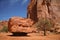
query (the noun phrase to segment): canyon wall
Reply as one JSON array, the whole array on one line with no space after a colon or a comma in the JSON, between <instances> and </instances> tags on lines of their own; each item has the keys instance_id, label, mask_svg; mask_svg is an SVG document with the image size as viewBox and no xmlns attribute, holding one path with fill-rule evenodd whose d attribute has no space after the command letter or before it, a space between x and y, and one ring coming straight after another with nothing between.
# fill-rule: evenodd
<instances>
[{"instance_id":1,"label":"canyon wall","mask_svg":"<svg viewBox=\"0 0 60 40\"><path fill-rule=\"evenodd\" d=\"M56 29L56 30L60 32L60 0L30 0L30 2L27 9L28 9L27 18L28 18L32 19L35 23L42 18L45 19L51 20L52 23L53 21L54 26Z\"/></svg>"},{"instance_id":2,"label":"canyon wall","mask_svg":"<svg viewBox=\"0 0 60 40\"><path fill-rule=\"evenodd\" d=\"M60 0L30 0L30 2L27 9L28 9L27 18L31 18L32 20L36 22L37 21L41 18L43 18L54 19L54 20L58 18L59 20L60 16Z\"/></svg>"},{"instance_id":3,"label":"canyon wall","mask_svg":"<svg viewBox=\"0 0 60 40\"><path fill-rule=\"evenodd\" d=\"M38 18L37 17L37 0L31 0L29 4L27 9L28 13L27 14L27 18L31 18L32 20L36 22Z\"/></svg>"}]
</instances>

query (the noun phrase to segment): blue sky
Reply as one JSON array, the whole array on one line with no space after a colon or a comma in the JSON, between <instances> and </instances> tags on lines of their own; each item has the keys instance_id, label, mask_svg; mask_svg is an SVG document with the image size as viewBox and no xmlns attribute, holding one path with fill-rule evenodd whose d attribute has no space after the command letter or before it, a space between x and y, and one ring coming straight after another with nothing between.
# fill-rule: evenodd
<instances>
[{"instance_id":1,"label":"blue sky","mask_svg":"<svg viewBox=\"0 0 60 40\"><path fill-rule=\"evenodd\" d=\"M27 13L27 8L29 1L30 0L0 0L0 20L8 20L10 17L15 16L26 17Z\"/></svg>"}]
</instances>

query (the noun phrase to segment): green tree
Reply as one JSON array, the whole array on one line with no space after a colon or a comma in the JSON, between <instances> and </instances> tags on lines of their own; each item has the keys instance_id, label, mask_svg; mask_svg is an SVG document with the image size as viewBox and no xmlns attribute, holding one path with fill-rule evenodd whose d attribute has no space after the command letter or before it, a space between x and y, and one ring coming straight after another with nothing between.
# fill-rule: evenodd
<instances>
[{"instance_id":1,"label":"green tree","mask_svg":"<svg viewBox=\"0 0 60 40\"><path fill-rule=\"evenodd\" d=\"M50 20L46 19L41 19L34 25L36 26L38 31L43 30L44 32L44 36L46 36L46 31L50 29L53 25Z\"/></svg>"}]
</instances>

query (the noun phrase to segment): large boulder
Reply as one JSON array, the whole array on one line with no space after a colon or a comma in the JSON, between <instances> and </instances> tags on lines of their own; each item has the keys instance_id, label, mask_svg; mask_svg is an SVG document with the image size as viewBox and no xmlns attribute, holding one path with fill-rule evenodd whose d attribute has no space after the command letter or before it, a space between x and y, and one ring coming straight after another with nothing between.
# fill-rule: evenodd
<instances>
[{"instance_id":1,"label":"large boulder","mask_svg":"<svg viewBox=\"0 0 60 40\"><path fill-rule=\"evenodd\" d=\"M34 30L31 26L33 25L33 21L30 19L18 17L12 17L11 19L10 17L8 24L8 28L10 32L28 32L26 33L31 32Z\"/></svg>"}]
</instances>

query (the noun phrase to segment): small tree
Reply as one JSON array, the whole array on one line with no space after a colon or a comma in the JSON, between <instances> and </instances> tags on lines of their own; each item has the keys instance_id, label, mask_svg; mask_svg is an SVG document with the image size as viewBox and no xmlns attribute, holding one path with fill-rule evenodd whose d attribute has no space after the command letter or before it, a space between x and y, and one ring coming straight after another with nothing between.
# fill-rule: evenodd
<instances>
[{"instance_id":1,"label":"small tree","mask_svg":"<svg viewBox=\"0 0 60 40\"><path fill-rule=\"evenodd\" d=\"M41 19L35 24L36 26L38 31L41 30L45 31L44 32L44 36L46 36L46 31L50 29L53 25L50 20L46 19Z\"/></svg>"}]
</instances>

